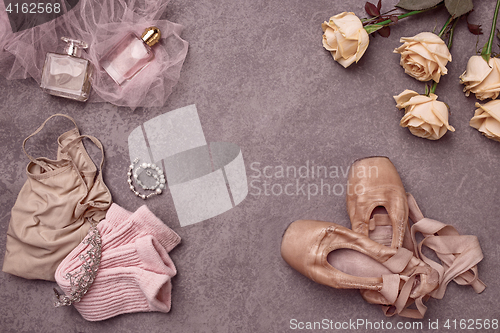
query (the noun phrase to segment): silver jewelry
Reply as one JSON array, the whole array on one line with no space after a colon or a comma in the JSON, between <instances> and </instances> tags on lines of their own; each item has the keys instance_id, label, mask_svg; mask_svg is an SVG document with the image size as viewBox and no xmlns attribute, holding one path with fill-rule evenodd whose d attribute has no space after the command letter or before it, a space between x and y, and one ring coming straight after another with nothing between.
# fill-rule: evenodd
<instances>
[{"instance_id":1,"label":"silver jewelry","mask_svg":"<svg viewBox=\"0 0 500 333\"><path fill-rule=\"evenodd\" d=\"M55 307L68 306L75 302L79 302L83 296L87 293L96 277L102 254L101 249L101 237L96 224L93 222L88 232L88 236L81 242L84 244L89 244L90 248L86 253L79 256L80 260L83 262L81 267L75 274L67 273L65 278L70 280L71 291L69 296L59 292L56 288L53 289L55 294Z\"/></svg>"},{"instance_id":2,"label":"silver jewelry","mask_svg":"<svg viewBox=\"0 0 500 333\"><path fill-rule=\"evenodd\" d=\"M127 174L129 187L134 194L139 197L143 199L147 199L151 197L156 195L160 195L165 187L165 177L161 168L154 164L148 163L142 163L136 167L139 160L137 157L129 167ZM154 185L146 186L139 178L140 170L144 168L146 175L154 179L155 181ZM146 195L139 192L135 188L134 181L145 190L150 190L154 192Z\"/></svg>"}]
</instances>

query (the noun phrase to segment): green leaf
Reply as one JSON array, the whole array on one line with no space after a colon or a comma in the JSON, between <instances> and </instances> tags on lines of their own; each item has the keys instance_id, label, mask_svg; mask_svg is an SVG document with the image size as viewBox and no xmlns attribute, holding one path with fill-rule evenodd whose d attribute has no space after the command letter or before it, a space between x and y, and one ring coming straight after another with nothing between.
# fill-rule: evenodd
<instances>
[{"instance_id":1,"label":"green leaf","mask_svg":"<svg viewBox=\"0 0 500 333\"><path fill-rule=\"evenodd\" d=\"M487 42L483 48L482 52L481 53L482 58L489 64L490 57L491 57L493 41L494 39L494 34L498 17L498 15L500 8L500 0L497 0L496 8L495 8L493 20L491 30L488 41Z\"/></svg>"},{"instance_id":2,"label":"green leaf","mask_svg":"<svg viewBox=\"0 0 500 333\"><path fill-rule=\"evenodd\" d=\"M473 9L473 4L472 0L445 0L445 5L450 15L455 18L463 15L469 12Z\"/></svg>"},{"instance_id":3,"label":"green leaf","mask_svg":"<svg viewBox=\"0 0 500 333\"><path fill-rule=\"evenodd\" d=\"M489 61L491 57L491 54L483 51L481 54L481 57L485 60L488 65L489 65Z\"/></svg>"},{"instance_id":4,"label":"green leaf","mask_svg":"<svg viewBox=\"0 0 500 333\"><path fill-rule=\"evenodd\" d=\"M441 0L400 0L398 4L396 6L403 9L408 10L421 10L431 8L437 5L443 1Z\"/></svg>"},{"instance_id":5,"label":"green leaf","mask_svg":"<svg viewBox=\"0 0 500 333\"><path fill-rule=\"evenodd\" d=\"M385 26L383 25L373 24L375 25L368 25L364 27L368 34L370 34L383 28Z\"/></svg>"}]
</instances>

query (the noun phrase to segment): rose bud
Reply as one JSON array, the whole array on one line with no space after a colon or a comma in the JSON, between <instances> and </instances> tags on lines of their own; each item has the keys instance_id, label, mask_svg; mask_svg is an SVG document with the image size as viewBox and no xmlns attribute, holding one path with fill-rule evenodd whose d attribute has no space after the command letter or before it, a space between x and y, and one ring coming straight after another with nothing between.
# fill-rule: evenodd
<instances>
[{"instance_id":1,"label":"rose bud","mask_svg":"<svg viewBox=\"0 0 500 333\"><path fill-rule=\"evenodd\" d=\"M440 37L433 33L427 32L422 32L413 37L404 37L399 40L404 44L394 50L394 53L401 53L400 65L405 69L405 73L420 81L426 81L433 80L438 83L441 76L447 74L446 64L452 60L448 47Z\"/></svg>"},{"instance_id":2,"label":"rose bud","mask_svg":"<svg viewBox=\"0 0 500 333\"><path fill-rule=\"evenodd\" d=\"M472 56L467 63L466 71L460 76L461 83L465 84L464 91L467 97L471 92L474 93L477 99L484 100L489 98L496 99L500 92L500 59L491 57L488 64L481 56Z\"/></svg>"},{"instance_id":3,"label":"rose bud","mask_svg":"<svg viewBox=\"0 0 500 333\"><path fill-rule=\"evenodd\" d=\"M406 90L399 95L394 97L399 109L405 109L405 114L401 120L400 126L404 127L408 127L410 131L413 135L431 140L435 140L439 139L449 130L453 132L456 130L448 124L448 108L446 104L437 100L438 96L432 93L428 96L418 94L416 91Z\"/></svg>"},{"instance_id":4,"label":"rose bud","mask_svg":"<svg viewBox=\"0 0 500 333\"><path fill-rule=\"evenodd\" d=\"M474 127L484 135L489 138L496 141L500 141L500 100L494 100L482 105L478 103L474 104L479 108L475 110L475 115L470 121L470 126Z\"/></svg>"},{"instance_id":5,"label":"rose bud","mask_svg":"<svg viewBox=\"0 0 500 333\"><path fill-rule=\"evenodd\" d=\"M322 23L323 37L323 45L326 50L330 51L335 61L336 61L346 68L356 61L357 63L367 49L369 42L369 37L360 20L353 12L344 12L335 16L331 17L329 21Z\"/></svg>"}]
</instances>

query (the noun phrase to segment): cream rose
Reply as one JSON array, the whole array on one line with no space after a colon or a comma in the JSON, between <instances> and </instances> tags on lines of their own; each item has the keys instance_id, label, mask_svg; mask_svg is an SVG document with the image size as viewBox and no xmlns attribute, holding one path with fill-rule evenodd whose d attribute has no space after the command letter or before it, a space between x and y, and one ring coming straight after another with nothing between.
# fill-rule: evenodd
<instances>
[{"instance_id":1,"label":"cream rose","mask_svg":"<svg viewBox=\"0 0 500 333\"><path fill-rule=\"evenodd\" d=\"M406 73L420 81L426 81L433 80L438 83L441 76L447 74L446 64L452 61L451 55L447 46L441 38L434 33L426 32L422 32L413 37L404 37L399 40L404 44L394 50L394 53L401 54L400 64L404 68Z\"/></svg>"},{"instance_id":2,"label":"cream rose","mask_svg":"<svg viewBox=\"0 0 500 333\"><path fill-rule=\"evenodd\" d=\"M496 99L500 92L500 59L491 57L488 64L481 56L472 56L467 63L466 71L460 76L461 83L465 84L464 91L467 97L471 92L474 93L477 99L484 100L489 98Z\"/></svg>"},{"instance_id":3,"label":"cream rose","mask_svg":"<svg viewBox=\"0 0 500 333\"><path fill-rule=\"evenodd\" d=\"M480 131L484 135L489 138L500 142L500 100L494 100L482 105L478 103L475 104L478 109L476 109L474 117L470 121L470 125Z\"/></svg>"},{"instance_id":4,"label":"cream rose","mask_svg":"<svg viewBox=\"0 0 500 333\"><path fill-rule=\"evenodd\" d=\"M435 140L439 139L449 130L453 132L456 130L448 124L448 108L446 104L437 100L438 96L434 94L427 95L421 95L414 91L406 90L394 98L399 109L405 109L405 114L401 120L400 125L403 127L408 127L410 131L413 135L431 140Z\"/></svg>"},{"instance_id":5,"label":"cream rose","mask_svg":"<svg viewBox=\"0 0 500 333\"><path fill-rule=\"evenodd\" d=\"M323 37L323 45L326 50L330 51L335 61L336 61L346 68L356 61L357 63L367 49L369 42L369 37L360 20L353 12L344 12L330 18L328 22L322 23Z\"/></svg>"}]
</instances>

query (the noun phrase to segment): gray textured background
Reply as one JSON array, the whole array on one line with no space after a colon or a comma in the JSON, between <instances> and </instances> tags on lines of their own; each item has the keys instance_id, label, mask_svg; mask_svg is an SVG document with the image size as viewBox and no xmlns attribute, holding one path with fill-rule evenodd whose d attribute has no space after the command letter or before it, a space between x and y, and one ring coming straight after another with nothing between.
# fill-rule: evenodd
<instances>
[{"instance_id":1,"label":"gray textured background","mask_svg":"<svg viewBox=\"0 0 500 333\"><path fill-rule=\"evenodd\" d=\"M84 104L47 95L31 80L10 81L0 78L0 235L0 259L5 251L5 238L11 209L24 182L27 159L21 151L21 141L53 113L66 113L75 118L83 133L97 136L105 146L106 160L104 177L116 203L132 211L144 203L130 192L126 180L128 161L127 137L132 129L160 114L191 104L196 104L207 140L233 142L242 148L249 182L267 180L252 168L310 165L347 167L357 158L374 155L388 155L399 171L407 190L415 196L425 216L454 225L461 233L478 235L485 257L479 265L480 277L489 286L482 294L476 295L471 288L450 284L443 300L429 300L423 331L427 331L428 322L438 320L441 326L448 319L500 319L498 272L499 242L499 170L500 144L482 136L467 124L474 113L475 97L464 97L458 76L464 71L468 58L476 52L477 37L469 33L464 22L458 24L449 71L436 89L440 99L451 107L450 124L457 129L436 142L415 137L398 125L403 112L396 109L392 96L408 88L423 93L424 85L404 74L397 55L392 53L402 36L412 36L424 30L439 30L448 17L443 9L399 22L389 38L370 38L370 46L359 63L345 70L322 48L320 24L334 14L349 10L364 17L364 1L279 1L261 0L173 1L169 4L166 18L186 26L182 36L190 45L180 80L164 107L132 110L107 104ZM147 201L148 207L182 237L182 244L170 252L179 272L174 281L171 313L140 313L123 315L98 323L85 322L74 308L53 308L51 299L54 283L26 280L0 272L0 332L287 332L291 318L303 321L367 319L371 321L412 322L402 318L386 319L378 307L365 303L356 290L337 290L316 284L293 270L281 259L279 249L282 231L293 220L304 218L326 220L349 226L344 196L258 195L254 182L247 199L227 213L197 224L180 228L169 192ZM50 123L47 129L29 144L29 151L38 156L55 157L55 139L71 125L62 119ZM495 0L476 1L471 21L482 24L485 34L479 37L479 46L483 46L488 36ZM266 179L277 189L298 180L292 177L280 179ZM320 184L321 179L297 179L304 184ZM330 184L345 184L346 178L323 180ZM398 1L385 1L382 9L388 9Z\"/></svg>"}]
</instances>

